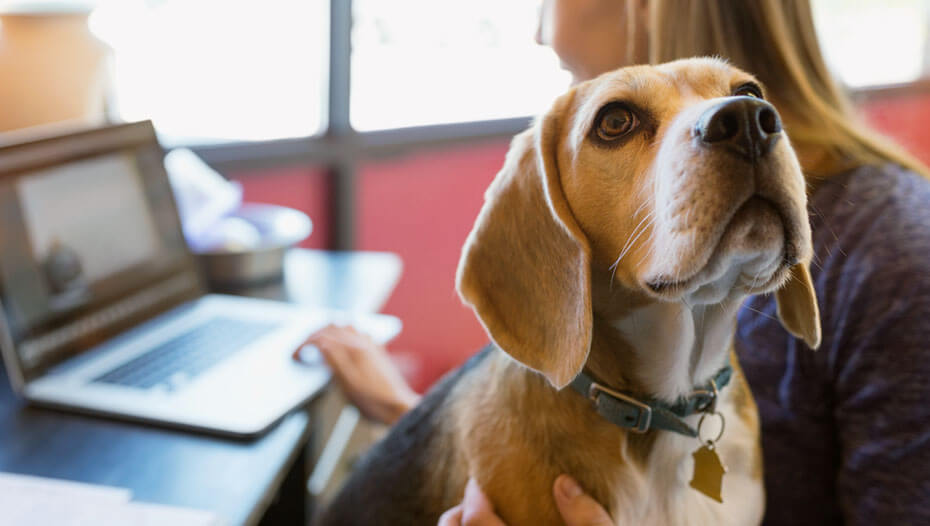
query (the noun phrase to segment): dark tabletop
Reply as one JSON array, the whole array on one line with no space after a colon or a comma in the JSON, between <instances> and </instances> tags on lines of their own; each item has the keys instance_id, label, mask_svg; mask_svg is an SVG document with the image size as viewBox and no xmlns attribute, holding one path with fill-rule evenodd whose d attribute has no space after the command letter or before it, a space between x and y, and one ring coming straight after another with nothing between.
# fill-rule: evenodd
<instances>
[{"instance_id":1,"label":"dark tabletop","mask_svg":"<svg viewBox=\"0 0 930 526\"><path fill-rule=\"evenodd\" d=\"M121 487L131 490L134 500L215 511L232 524L255 524L261 517L310 435L309 419L305 411L294 411L263 436L251 441L234 440L29 406L12 393L4 369L0 375L0 471L65 479ZM371 312L379 310L395 286L401 271L400 260L394 254L365 252L339 253L295 249L288 255L284 282L230 292L282 299L308 305Z\"/></svg>"}]
</instances>

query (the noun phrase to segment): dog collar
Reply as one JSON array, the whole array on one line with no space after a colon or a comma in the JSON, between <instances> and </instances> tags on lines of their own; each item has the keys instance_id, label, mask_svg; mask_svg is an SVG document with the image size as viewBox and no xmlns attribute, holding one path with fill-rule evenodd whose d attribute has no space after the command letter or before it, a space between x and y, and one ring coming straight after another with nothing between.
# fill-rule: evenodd
<instances>
[{"instance_id":1,"label":"dog collar","mask_svg":"<svg viewBox=\"0 0 930 526\"><path fill-rule=\"evenodd\" d=\"M680 398L676 403L670 405L648 397L640 397L627 393L615 391L596 382L586 372L582 372L570 383L571 387L592 401L599 415L619 427L626 428L638 433L644 433L652 429L660 429L674 432L691 437L698 437L698 431L686 423L682 418L701 412L713 412L715 408L719 389L728 384L732 375L732 368L728 362L703 386L696 388L690 396Z\"/></svg>"}]
</instances>

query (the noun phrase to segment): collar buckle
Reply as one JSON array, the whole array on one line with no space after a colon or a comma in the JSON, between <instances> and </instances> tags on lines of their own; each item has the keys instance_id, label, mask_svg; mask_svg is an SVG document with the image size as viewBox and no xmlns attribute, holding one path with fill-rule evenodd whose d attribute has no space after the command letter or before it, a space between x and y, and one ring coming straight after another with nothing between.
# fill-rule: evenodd
<instances>
[{"instance_id":1,"label":"collar buckle","mask_svg":"<svg viewBox=\"0 0 930 526\"><path fill-rule=\"evenodd\" d=\"M701 399L695 406L696 412L711 413L716 412L716 407L719 396L719 392L716 381L715 379L710 379L710 385L711 389L698 389L692 392L692 397L701 397Z\"/></svg>"},{"instance_id":2,"label":"collar buckle","mask_svg":"<svg viewBox=\"0 0 930 526\"><path fill-rule=\"evenodd\" d=\"M636 422L630 427L631 431L641 434L649 430L652 419L652 407L634 398L606 387L593 381L588 388L588 398L592 400L596 405L600 394L605 394L613 398L635 407L639 410L637 415Z\"/></svg>"}]
</instances>

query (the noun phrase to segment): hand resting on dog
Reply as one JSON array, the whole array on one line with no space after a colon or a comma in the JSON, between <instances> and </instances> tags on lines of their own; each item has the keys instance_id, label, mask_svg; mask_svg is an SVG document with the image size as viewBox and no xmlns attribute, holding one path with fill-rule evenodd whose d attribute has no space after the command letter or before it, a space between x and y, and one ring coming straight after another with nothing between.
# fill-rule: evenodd
<instances>
[{"instance_id":1,"label":"hand resting on dog","mask_svg":"<svg viewBox=\"0 0 930 526\"><path fill-rule=\"evenodd\" d=\"M567 526L609 526L614 523L603 507L590 496L586 494L574 479L567 475L560 475L553 484L553 494L560 513ZM491 504L474 479L470 479L466 488L463 502L444 513L439 521L438 526L459 526L463 524L478 526L507 526L495 513Z\"/></svg>"}]
</instances>

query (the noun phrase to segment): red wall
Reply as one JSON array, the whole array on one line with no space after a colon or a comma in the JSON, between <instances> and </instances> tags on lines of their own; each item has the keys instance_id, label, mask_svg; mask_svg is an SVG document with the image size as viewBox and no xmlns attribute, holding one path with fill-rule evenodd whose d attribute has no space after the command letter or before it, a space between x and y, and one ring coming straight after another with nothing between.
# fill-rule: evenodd
<instances>
[{"instance_id":1,"label":"red wall","mask_svg":"<svg viewBox=\"0 0 930 526\"><path fill-rule=\"evenodd\" d=\"M878 100L872 100L862 106L863 112L868 122L878 130L893 138L926 164L930 165L930 101L930 95L920 94L909 94L896 96Z\"/></svg>"},{"instance_id":2,"label":"red wall","mask_svg":"<svg viewBox=\"0 0 930 526\"><path fill-rule=\"evenodd\" d=\"M404 320L405 329L392 345L393 350L417 356L419 366L411 378L416 388L424 388L445 371L459 364L488 341L485 333L470 311L462 305L454 290L454 277L461 247L481 206L484 190L502 165L508 142L433 151L413 156L368 163L360 170L358 212L358 245L360 249L394 251L402 257L405 265L403 277L384 311L399 316Z\"/></svg>"},{"instance_id":3,"label":"red wall","mask_svg":"<svg viewBox=\"0 0 930 526\"><path fill-rule=\"evenodd\" d=\"M502 164L508 141L501 142L444 149L367 162L360 169L358 205L358 245L360 249L394 251L402 257L405 265L403 276L385 311L403 318L405 330L390 346L393 352L412 356L416 365L409 378L421 391L444 372L460 363L488 340L471 312L461 305L454 291L454 276L461 246L481 205L484 190ZM247 200L285 204L309 212L316 229L307 246L326 247L327 213L324 176L318 171L308 168L291 168L263 174L234 174L243 183ZM868 102L863 108L865 117L878 129L897 139L926 163L930 161L930 96L917 95Z\"/></svg>"}]
</instances>

